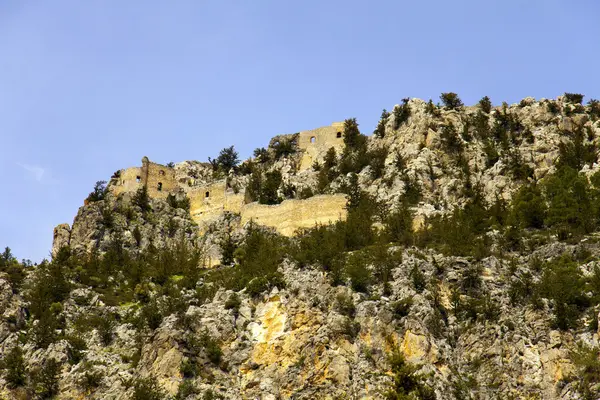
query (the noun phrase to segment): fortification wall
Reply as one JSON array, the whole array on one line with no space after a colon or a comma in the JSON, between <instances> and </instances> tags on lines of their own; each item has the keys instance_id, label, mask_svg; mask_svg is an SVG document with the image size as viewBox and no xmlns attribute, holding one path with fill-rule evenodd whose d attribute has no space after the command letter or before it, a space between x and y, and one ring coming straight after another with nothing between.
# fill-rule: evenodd
<instances>
[{"instance_id":1,"label":"fortification wall","mask_svg":"<svg viewBox=\"0 0 600 400\"><path fill-rule=\"evenodd\" d=\"M126 192L135 192L141 187L145 185L147 188L149 196L153 198L166 198L168 194L176 190L178 187L175 177L175 173L174 169L157 163L150 162L146 156L142 160L142 167L134 167L120 170L120 175L118 179L114 180L110 187L111 191L117 195Z\"/></svg>"},{"instance_id":2,"label":"fortification wall","mask_svg":"<svg viewBox=\"0 0 600 400\"><path fill-rule=\"evenodd\" d=\"M146 185L149 196L156 198L166 198L168 194L176 190L178 186L176 182L174 169L161 164L150 162L145 156L142 160L142 166L141 170L142 176L142 183Z\"/></svg>"},{"instance_id":3,"label":"fortification wall","mask_svg":"<svg viewBox=\"0 0 600 400\"><path fill-rule=\"evenodd\" d=\"M190 212L193 220L202 228L211 222L215 220L226 211L236 213L240 213L244 202L244 197L243 193L234 194L233 190L227 188L224 180L212 184L193 188L187 192L190 202Z\"/></svg>"},{"instance_id":4,"label":"fortification wall","mask_svg":"<svg viewBox=\"0 0 600 400\"><path fill-rule=\"evenodd\" d=\"M343 134L344 123L340 122L336 122L329 126L318 128L313 130L303 131L299 133L298 142L298 146L303 152L302 158L300 164L299 171L303 171L311 168L315 160L322 161L326 153L333 146L338 154L344 149Z\"/></svg>"},{"instance_id":5,"label":"fortification wall","mask_svg":"<svg viewBox=\"0 0 600 400\"><path fill-rule=\"evenodd\" d=\"M137 167L134 167L121 170L119 177L113 185L111 185L111 189L114 194L118 195L124 192L134 192L138 190L142 185L141 176L141 168Z\"/></svg>"},{"instance_id":6,"label":"fortification wall","mask_svg":"<svg viewBox=\"0 0 600 400\"><path fill-rule=\"evenodd\" d=\"M347 212L345 208L346 204L346 199L345 195L339 194L334 195L324 195L316 196L303 200L292 199L283 201L280 205L263 205L256 203L251 203L244 206L241 213L241 223L244 224L251 220L260 225L276 228L282 235L291 236L299 229L304 228L310 228L318 224L326 224L346 219Z\"/></svg>"}]
</instances>

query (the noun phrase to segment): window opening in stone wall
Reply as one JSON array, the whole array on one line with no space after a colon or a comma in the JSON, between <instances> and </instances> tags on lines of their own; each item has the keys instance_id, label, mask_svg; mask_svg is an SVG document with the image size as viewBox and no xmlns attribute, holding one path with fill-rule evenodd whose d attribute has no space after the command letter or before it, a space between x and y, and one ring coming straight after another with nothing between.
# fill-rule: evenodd
<instances>
[{"instance_id":1,"label":"window opening in stone wall","mask_svg":"<svg viewBox=\"0 0 600 400\"><path fill-rule=\"evenodd\" d=\"M310 138L310 142L313 143L317 142L316 141L316 136L315 138L314 136Z\"/></svg>"},{"instance_id":2,"label":"window opening in stone wall","mask_svg":"<svg viewBox=\"0 0 600 400\"><path fill-rule=\"evenodd\" d=\"M138 184L141 180L141 177L139 176L136 177L136 181Z\"/></svg>"},{"instance_id":3,"label":"window opening in stone wall","mask_svg":"<svg viewBox=\"0 0 600 400\"><path fill-rule=\"evenodd\" d=\"M342 133L341 132L337 132L336 135L337 138L341 138L342 137Z\"/></svg>"},{"instance_id":4,"label":"window opening in stone wall","mask_svg":"<svg viewBox=\"0 0 600 400\"><path fill-rule=\"evenodd\" d=\"M210 194L208 191L205 193L205 197L208 198L209 198Z\"/></svg>"},{"instance_id":5,"label":"window opening in stone wall","mask_svg":"<svg viewBox=\"0 0 600 400\"><path fill-rule=\"evenodd\" d=\"M162 182L159 182L158 185L157 189L158 191L162 191Z\"/></svg>"}]
</instances>

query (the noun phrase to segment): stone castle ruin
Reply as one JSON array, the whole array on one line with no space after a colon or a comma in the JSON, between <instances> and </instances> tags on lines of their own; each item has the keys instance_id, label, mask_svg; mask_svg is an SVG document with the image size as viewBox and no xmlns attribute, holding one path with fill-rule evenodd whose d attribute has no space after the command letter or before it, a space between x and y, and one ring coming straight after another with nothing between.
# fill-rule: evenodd
<instances>
[{"instance_id":1,"label":"stone castle ruin","mask_svg":"<svg viewBox=\"0 0 600 400\"><path fill-rule=\"evenodd\" d=\"M134 192L145 185L150 197L164 199L170 194L185 193L190 201L190 215L202 231L226 212L240 214L242 224L252 221L258 224L274 228L282 234L290 236L298 229L309 228L317 224L325 224L346 218L346 200L344 195L317 195L304 200L288 199L277 205L267 205L247 201L244 188L235 190L228 183L227 179L214 180L208 179L199 182L192 178L178 178L176 168L152 162L147 157L143 157L141 167L134 167L121 170L111 181L109 188L115 195ZM314 161L321 162L329 149L333 147L339 154L343 149L343 123L333 123L332 125L285 136L293 137L297 153L296 173L301 173L312 168ZM270 144L276 143L280 139L274 138ZM202 164L207 168L211 168L206 164Z\"/></svg>"}]
</instances>

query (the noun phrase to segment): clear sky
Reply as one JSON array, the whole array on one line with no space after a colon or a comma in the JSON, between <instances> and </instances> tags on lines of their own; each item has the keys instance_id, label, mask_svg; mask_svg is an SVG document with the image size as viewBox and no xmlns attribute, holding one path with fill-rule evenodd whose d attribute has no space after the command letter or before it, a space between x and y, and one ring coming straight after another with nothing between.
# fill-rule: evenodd
<instances>
[{"instance_id":1,"label":"clear sky","mask_svg":"<svg viewBox=\"0 0 600 400\"><path fill-rule=\"evenodd\" d=\"M185 1L123 0L0 0L0 246L10 246L17 257L39 261L50 253L53 226L71 221L96 180L107 180L116 169L140 165L143 155L162 163L192 159L204 161L233 143L245 159L257 147L266 146L270 137L326 125L355 116L366 134L372 131L383 108L390 109L405 96L438 100L440 92L455 91L469 105L488 94L495 103L519 101L522 97L553 98L565 91L583 93L588 98L600 98L600 2L593 0L414 1L340 0L191 0Z\"/></svg>"}]
</instances>

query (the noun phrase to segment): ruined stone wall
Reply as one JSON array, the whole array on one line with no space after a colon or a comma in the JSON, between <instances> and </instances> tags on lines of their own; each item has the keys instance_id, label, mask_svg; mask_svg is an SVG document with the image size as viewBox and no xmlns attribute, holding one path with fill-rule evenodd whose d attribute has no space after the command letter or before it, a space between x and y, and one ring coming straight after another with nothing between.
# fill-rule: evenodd
<instances>
[{"instance_id":1,"label":"ruined stone wall","mask_svg":"<svg viewBox=\"0 0 600 400\"><path fill-rule=\"evenodd\" d=\"M300 172L311 168L315 160L322 161L326 153L331 147L335 148L338 154L344 149L343 134L344 123L340 122L335 122L331 126L321 127L313 130L303 131L299 133L298 140L298 146L303 153L299 169Z\"/></svg>"},{"instance_id":2,"label":"ruined stone wall","mask_svg":"<svg viewBox=\"0 0 600 400\"><path fill-rule=\"evenodd\" d=\"M231 189L226 188L225 180L223 180L212 184L196 187L188 191L187 194L190 200L190 212L193 220L202 228L211 222L215 220L226 211L236 213L240 213L244 202L244 197L243 193L236 193Z\"/></svg>"},{"instance_id":3,"label":"ruined stone wall","mask_svg":"<svg viewBox=\"0 0 600 400\"><path fill-rule=\"evenodd\" d=\"M176 182L174 169L157 163L150 162L146 156L142 160L142 166L141 170L142 176L142 182L147 188L149 196L156 198L166 198L168 194L176 190L178 186Z\"/></svg>"},{"instance_id":4,"label":"ruined stone wall","mask_svg":"<svg viewBox=\"0 0 600 400\"><path fill-rule=\"evenodd\" d=\"M136 167L120 170L119 176L113 183L110 187L113 193L117 195L126 192L134 192L138 190L142 185L141 175L142 176L141 168Z\"/></svg>"},{"instance_id":5,"label":"ruined stone wall","mask_svg":"<svg viewBox=\"0 0 600 400\"><path fill-rule=\"evenodd\" d=\"M175 173L174 169L157 163L150 162L146 156L142 160L142 167L134 167L121 170L118 178L111 180L110 190L117 195L127 192L134 192L144 185L146 186L150 197L155 198L166 198L168 194L178 189L178 185L175 178Z\"/></svg>"},{"instance_id":6,"label":"ruined stone wall","mask_svg":"<svg viewBox=\"0 0 600 400\"><path fill-rule=\"evenodd\" d=\"M251 220L260 225L276 228L282 235L291 236L299 229L313 227L317 224L326 224L346 219L346 199L345 195L339 194L334 195L324 195L316 196L303 200L292 199L283 201L280 205L264 205L257 203L246 204L242 209L241 216L241 221L242 225Z\"/></svg>"}]
</instances>

